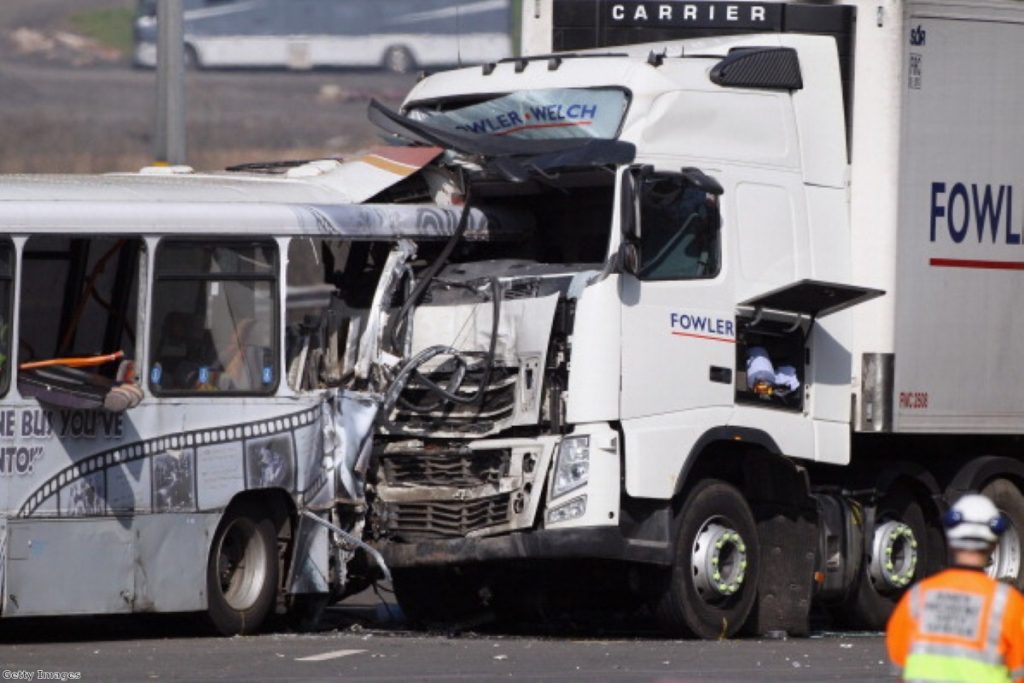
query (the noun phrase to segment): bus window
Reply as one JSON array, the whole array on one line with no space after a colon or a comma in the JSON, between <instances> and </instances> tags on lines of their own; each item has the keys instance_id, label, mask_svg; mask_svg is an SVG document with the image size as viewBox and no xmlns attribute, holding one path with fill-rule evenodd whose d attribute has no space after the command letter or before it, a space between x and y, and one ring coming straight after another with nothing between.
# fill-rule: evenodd
<instances>
[{"instance_id":1,"label":"bus window","mask_svg":"<svg viewBox=\"0 0 1024 683\"><path fill-rule=\"evenodd\" d=\"M191 394L209 392L228 394L268 394L274 392L278 384L277 315L277 248L272 242L193 242L164 240L157 251L153 291L149 380L155 394Z\"/></svg>"},{"instance_id":2,"label":"bus window","mask_svg":"<svg viewBox=\"0 0 1024 683\"><path fill-rule=\"evenodd\" d=\"M0 242L0 395L6 395L10 382L10 339L12 318L11 314L13 287L13 251L10 242Z\"/></svg>"},{"instance_id":3,"label":"bus window","mask_svg":"<svg viewBox=\"0 0 1024 683\"><path fill-rule=\"evenodd\" d=\"M19 380L25 380L21 393L70 407L89 408L101 406L105 395L119 382L131 382L136 343L139 259L144 247L140 239L104 237L89 238L44 235L29 238L23 250L20 299L19 350Z\"/></svg>"}]
</instances>

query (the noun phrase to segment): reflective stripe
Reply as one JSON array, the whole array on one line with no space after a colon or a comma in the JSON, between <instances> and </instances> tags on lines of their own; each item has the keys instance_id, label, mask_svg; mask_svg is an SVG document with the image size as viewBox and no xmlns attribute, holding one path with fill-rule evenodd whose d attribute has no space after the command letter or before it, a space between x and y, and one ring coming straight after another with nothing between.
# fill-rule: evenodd
<instances>
[{"instance_id":1,"label":"reflective stripe","mask_svg":"<svg viewBox=\"0 0 1024 683\"><path fill-rule=\"evenodd\" d=\"M910 592L909 601L909 605L912 618L915 622L919 622L921 613L921 606L920 602L921 598L921 594L920 583L913 586Z\"/></svg>"},{"instance_id":2,"label":"reflective stripe","mask_svg":"<svg viewBox=\"0 0 1024 683\"><path fill-rule=\"evenodd\" d=\"M988 664L994 664L1005 666L1004 657L998 652L994 652L961 645L916 641L911 647L910 654L922 654L961 658Z\"/></svg>"},{"instance_id":3,"label":"reflective stripe","mask_svg":"<svg viewBox=\"0 0 1024 683\"><path fill-rule=\"evenodd\" d=\"M947 656L935 654L914 654L908 656L903 673L905 681L945 681L959 683L1010 683L1009 672L1005 666L989 664L959 656Z\"/></svg>"},{"instance_id":4,"label":"reflective stripe","mask_svg":"<svg viewBox=\"0 0 1024 683\"><path fill-rule=\"evenodd\" d=\"M990 608L990 612L987 629L987 647L990 652L998 652L998 648L1002 630L1002 624L1007 601L1009 594L1009 586L1003 583L998 583Z\"/></svg>"}]
</instances>

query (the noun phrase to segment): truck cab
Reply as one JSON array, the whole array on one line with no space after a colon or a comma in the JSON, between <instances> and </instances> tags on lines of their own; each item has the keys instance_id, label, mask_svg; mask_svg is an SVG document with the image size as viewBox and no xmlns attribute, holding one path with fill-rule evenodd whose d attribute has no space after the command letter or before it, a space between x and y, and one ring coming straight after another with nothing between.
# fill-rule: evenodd
<instances>
[{"instance_id":1,"label":"truck cab","mask_svg":"<svg viewBox=\"0 0 1024 683\"><path fill-rule=\"evenodd\" d=\"M430 621L465 603L501 607L563 568L569 583L598 585L597 574L625 572L607 584L634 603L646 603L672 631L709 638L749 631L807 632L810 602L828 605L841 623L880 628L905 587L943 562L940 511L966 487L1007 492L1001 505L1024 528L1024 500L1010 473L1023 473L1011 439L984 441L994 460L981 458L965 427L957 439L943 439L941 422L893 422L893 354L920 333L895 313L912 305L914 268L901 269L919 214L905 203L918 194L905 170L922 163L901 141L916 82L904 79L909 31L925 12L914 3L877 7L863 3L592 3L558 0L525 8L529 56L425 77L395 113L374 106L370 113L397 142L444 149L418 182L390 192L395 201L414 195L442 204L471 207L514 237L500 246L466 245L445 252L389 314L388 381L375 448L370 531L394 570L398 599L409 614ZM986 21L952 0L943 3L943 30L969 32ZM1020 581L1020 542L1010 541L991 574ZM1024 431L1018 421L998 424L1003 433ZM550 575L524 580L524 568Z\"/></svg>"}]
</instances>

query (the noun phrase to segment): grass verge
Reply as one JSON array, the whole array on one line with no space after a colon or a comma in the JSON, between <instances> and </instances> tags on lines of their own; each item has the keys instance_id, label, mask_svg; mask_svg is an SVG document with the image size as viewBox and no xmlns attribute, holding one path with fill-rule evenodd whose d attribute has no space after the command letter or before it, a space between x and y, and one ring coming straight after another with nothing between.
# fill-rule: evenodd
<instances>
[{"instance_id":1,"label":"grass verge","mask_svg":"<svg viewBox=\"0 0 1024 683\"><path fill-rule=\"evenodd\" d=\"M73 31L90 38L107 47L118 50L122 55L130 54L133 46L132 27L134 12L129 8L103 8L72 13L68 18L68 24Z\"/></svg>"}]
</instances>

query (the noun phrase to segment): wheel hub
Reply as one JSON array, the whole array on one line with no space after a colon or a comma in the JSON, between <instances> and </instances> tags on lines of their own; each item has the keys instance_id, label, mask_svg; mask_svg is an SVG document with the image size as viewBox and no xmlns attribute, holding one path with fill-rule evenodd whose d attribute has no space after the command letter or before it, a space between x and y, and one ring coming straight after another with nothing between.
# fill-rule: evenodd
<instances>
[{"instance_id":1,"label":"wheel hub","mask_svg":"<svg viewBox=\"0 0 1024 683\"><path fill-rule=\"evenodd\" d=\"M918 542L912 529L907 524L892 520L883 523L876 528L873 538L869 573L877 588L881 590L896 590L906 588L913 580L918 560Z\"/></svg>"},{"instance_id":2,"label":"wheel hub","mask_svg":"<svg viewBox=\"0 0 1024 683\"><path fill-rule=\"evenodd\" d=\"M991 578L998 580L1014 582L1018 579L1022 551L1020 535L1012 523L1001 536L992 554L990 563L986 571Z\"/></svg>"},{"instance_id":3,"label":"wheel hub","mask_svg":"<svg viewBox=\"0 0 1024 683\"><path fill-rule=\"evenodd\" d=\"M738 592L743 584L748 563L746 544L738 532L727 525L724 520L712 519L705 523L695 539L692 555L693 583L699 595L707 602L718 602Z\"/></svg>"}]
</instances>

